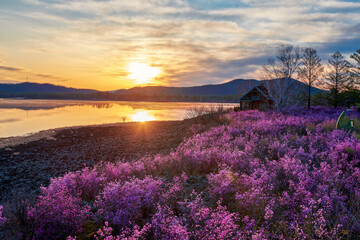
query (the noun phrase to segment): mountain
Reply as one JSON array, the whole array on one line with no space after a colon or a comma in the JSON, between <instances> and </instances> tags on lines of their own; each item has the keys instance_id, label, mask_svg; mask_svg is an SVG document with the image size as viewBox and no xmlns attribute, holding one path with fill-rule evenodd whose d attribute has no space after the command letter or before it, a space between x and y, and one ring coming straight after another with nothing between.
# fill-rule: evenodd
<instances>
[{"instance_id":1,"label":"mountain","mask_svg":"<svg viewBox=\"0 0 360 240\"><path fill-rule=\"evenodd\" d=\"M122 89L117 91L112 92L116 94L129 95L133 95L135 94L151 96L158 95L191 95L214 96L239 95L240 95L254 87L260 84L262 82L252 79L248 80L242 79L236 79L222 84L206 85L190 87L174 87L154 86L136 87L126 90Z\"/></svg>"},{"instance_id":2,"label":"mountain","mask_svg":"<svg viewBox=\"0 0 360 240\"><path fill-rule=\"evenodd\" d=\"M0 84L0 94L1 92L10 93L50 93L67 94L71 93L80 94L86 94L99 92L97 90L85 89L79 89L71 88L49 84L41 84L37 83L23 82L25 83L13 84Z\"/></svg>"},{"instance_id":3,"label":"mountain","mask_svg":"<svg viewBox=\"0 0 360 240\"><path fill-rule=\"evenodd\" d=\"M225 83L220 84L206 85L190 87L176 87L154 86L136 87L128 89L121 89L113 91L100 91L88 89L78 89L48 84L29 83L9 84L0 84L0 97L5 98L18 97L32 99L67 99L90 100L106 100L129 101L168 101L181 102L185 101L194 102L237 102L240 97L256 86L260 85L263 82L253 79L246 80L244 79L236 79ZM307 85L295 80L297 88L307 89ZM324 90L312 88L313 93Z\"/></svg>"},{"instance_id":4,"label":"mountain","mask_svg":"<svg viewBox=\"0 0 360 240\"><path fill-rule=\"evenodd\" d=\"M264 81L260 81L253 79L246 80L244 79L235 79L228 82L222 84L206 85L190 87L173 87L155 86L135 87L127 90L121 89L116 91L112 91L113 93L121 95L131 95L154 96L162 96L181 95L214 96L219 96L236 95L240 96L246 93L254 87L259 85ZM303 83L293 79L295 81L297 87L303 88L306 90L307 86ZM312 87L312 92L317 93L322 90ZM274 81L273 79L268 81Z\"/></svg>"}]
</instances>

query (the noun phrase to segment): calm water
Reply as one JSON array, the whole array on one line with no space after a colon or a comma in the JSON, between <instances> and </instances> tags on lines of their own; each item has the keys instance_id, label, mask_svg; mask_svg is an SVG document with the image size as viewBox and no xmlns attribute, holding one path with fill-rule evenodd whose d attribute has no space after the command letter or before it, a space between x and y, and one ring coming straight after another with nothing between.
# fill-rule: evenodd
<instances>
[{"instance_id":1,"label":"calm water","mask_svg":"<svg viewBox=\"0 0 360 240\"><path fill-rule=\"evenodd\" d=\"M84 101L60 100L16 100L0 99L0 137L18 136L53 128L85 125L122 122L162 120L180 120L184 119L191 108L198 107L215 107L220 104L214 103L169 103L147 102L128 102ZM237 104L221 104L226 108L235 106Z\"/></svg>"}]
</instances>

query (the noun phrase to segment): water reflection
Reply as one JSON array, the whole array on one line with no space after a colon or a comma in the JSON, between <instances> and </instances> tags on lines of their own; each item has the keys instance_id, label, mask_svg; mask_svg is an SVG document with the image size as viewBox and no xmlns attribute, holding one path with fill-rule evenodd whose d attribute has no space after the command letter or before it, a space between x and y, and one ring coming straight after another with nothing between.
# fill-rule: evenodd
<instances>
[{"instance_id":1,"label":"water reflection","mask_svg":"<svg viewBox=\"0 0 360 240\"><path fill-rule=\"evenodd\" d=\"M22 135L43 130L61 127L87 125L108 123L137 121L140 122L158 120L181 120L185 118L187 111L191 108L211 105L215 106L218 104L200 103L169 103L147 102L103 102L55 100L10 100L0 99L0 137L5 137ZM233 104L225 104L224 107L231 107L236 106Z\"/></svg>"},{"instance_id":2,"label":"water reflection","mask_svg":"<svg viewBox=\"0 0 360 240\"><path fill-rule=\"evenodd\" d=\"M131 115L131 117L132 121L137 122L153 121L157 119L148 112L150 111L142 110L144 111L139 111L134 114Z\"/></svg>"}]
</instances>

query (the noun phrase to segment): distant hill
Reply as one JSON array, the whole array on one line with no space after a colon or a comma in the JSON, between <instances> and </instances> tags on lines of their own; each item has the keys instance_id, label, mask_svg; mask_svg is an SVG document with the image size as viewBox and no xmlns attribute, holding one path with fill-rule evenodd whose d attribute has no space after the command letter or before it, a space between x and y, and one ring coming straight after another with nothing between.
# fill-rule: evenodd
<instances>
[{"instance_id":1,"label":"distant hill","mask_svg":"<svg viewBox=\"0 0 360 240\"><path fill-rule=\"evenodd\" d=\"M121 89L116 91L112 91L112 93L123 95L143 95L150 96L159 95L157 96L166 95L186 95L209 96L221 96L234 95L241 96L246 93L254 87L259 85L263 82L253 79L246 80L244 79L235 79L228 82L222 84L206 85L190 87L173 87L155 86L135 87L127 90ZM296 81L296 86L307 88L306 84ZM312 87L312 92L316 93L323 90Z\"/></svg>"},{"instance_id":2,"label":"distant hill","mask_svg":"<svg viewBox=\"0 0 360 240\"><path fill-rule=\"evenodd\" d=\"M306 93L307 95L308 89L308 85L307 85L304 83L297 80L291 78L291 81L294 81L293 89L294 87L296 90L300 90ZM315 87L311 87L311 94L317 94L321 92L326 92L326 90L323 90ZM270 87L274 84L275 84L276 79L271 79L273 80L267 80L259 81L260 84L268 82L267 86Z\"/></svg>"},{"instance_id":3,"label":"distant hill","mask_svg":"<svg viewBox=\"0 0 360 240\"><path fill-rule=\"evenodd\" d=\"M79 89L71 88L49 84L41 84L37 83L23 82L25 83L11 84L0 84L0 94L1 92L12 93L48 93L69 94L87 94L99 92L97 90L85 89Z\"/></svg>"},{"instance_id":4,"label":"distant hill","mask_svg":"<svg viewBox=\"0 0 360 240\"><path fill-rule=\"evenodd\" d=\"M121 89L113 91L100 91L89 89L79 89L71 88L49 84L30 83L8 84L0 84L0 97L5 98L9 98L18 97L30 99L67 99L90 100L108 100L131 101L159 101L182 102L238 102L239 98L254 87L259 85L263 82L253 79L246 80L244 79L236 79L225 83L219 84L206 85L189 87L176 87L154 86L136 87L128 89ZM300 82L296 81L298 87L306 89L306 85ZM323 90L312 88L313 94Z\"/></svg>"},{"instance_id":5,"label":"distant hill","mask_svg":"<svg viewBox=\"0 0 360 240\"><path fill-rule=\"evenodd\" d=\"M138 94L151 96L154 95L191 95L214 96L239 95L243 94L245 92L255 86L259 85L261 82L253 79L248 80L242 79L237 79L221 84L206 85L189 87L174 87L154 86L136 87L126 90L122 89L117 91L112 91L113 93L118 94L124 94L129 95Z\"/></svg>"}]
</instances>

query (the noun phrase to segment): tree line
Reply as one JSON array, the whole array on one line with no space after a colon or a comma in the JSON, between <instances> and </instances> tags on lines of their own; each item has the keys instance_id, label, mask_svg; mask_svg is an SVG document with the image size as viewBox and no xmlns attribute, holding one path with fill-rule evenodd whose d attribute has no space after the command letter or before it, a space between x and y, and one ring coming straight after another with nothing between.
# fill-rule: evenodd
<instances>
[{"instance_id":1,"label":"tree line","mask_svg":"<svg viewBox=\"0 0 360 240\"><path fill-rule=\"evenodd\" d=\"M27 93L16 93L10 92L0 91L0 98L12 98L35 99L60 99L83 100L108 101L142 101L165 102L208 102L231 103L237 103L239 99L239 95L226 95L222 96L218 95L179 95L181 94L173 95L166 95L154 94L154 95L134 93L126 94L120 94L108 92L82 93L39 93L35 92Z\"/></svg>"},{"instance_id":2,"label":"tree line","mask_svg":"<svg viewBox=\"0 0 360 240\"><path fill-rule=\"evenodd\" d=\"M340 105L350 105L356 102L360 102L360 49L356 50L349 58L355 63L352 63L347 59L338 51L337 51L330 56L326 65L323 65L320 57L316 49L311 47L303 48L282 44L277 49L277 53L275 58L271 57L263 67L262 78L268 91L268 95L276 108L280 110L289 106L304 103L310 108L313 103L317 103L328 104L336 108ZM314 95L314 86L327 91L321 91ZM300 85L295 79L299 80L304 85Z\"/></svg>"}]
</instances>

